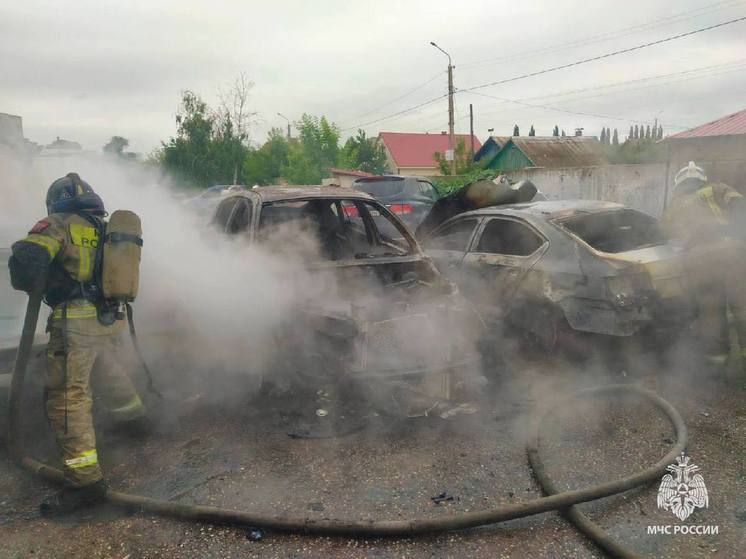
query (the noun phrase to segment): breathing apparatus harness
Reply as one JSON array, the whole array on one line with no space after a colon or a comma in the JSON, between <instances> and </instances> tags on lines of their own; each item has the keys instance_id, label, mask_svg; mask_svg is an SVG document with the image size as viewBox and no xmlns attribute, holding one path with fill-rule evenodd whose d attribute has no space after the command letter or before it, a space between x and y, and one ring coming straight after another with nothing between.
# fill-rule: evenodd
<instances>
[{"instance_id":1,"label":"breathing apparatus harness","mask_svg":"<svg viewBox=\"0 0 746 559\"><path fill-rule=\"evenodd\" d=\"M144 242L139 232L140 222L136 215L131 212L116 211L111 215L115 226L120 221L136 223L136 230L130 232L117 230L108 233L107 223L100 216L88 211L79 210L74 213L91 224L98 236L91 279L87 281L75 281L68 272L58 265L56 270L59 276L63 279L64 287L53 290L45 296L45 301L51 306L61 305L61 328L65 361L65 432L67 432L67 361L68 347L67 324L67 308L69 300L82 298L95 306L97 319L103 326L111 326L118 320L127 318L130 336L140 365L146 374L148 390L162 400L162 395L155 386L152 374L138 343L131 302L136 297L139 274L139 251ZM137 262L133 259L133 254L127 254L130 258L129 266L113 266L113 272L106 268L111 264L105 256L105 245L112 249L122 243L127 243L135 247ZM119 285L112 285L111 274L120 274L125 270L130 270L132 275L124 289ZM116 250L112 250L109 259L116 258ZM106 211L97 211L97 213L107 216Z\"/></svg>"}]
</instances>

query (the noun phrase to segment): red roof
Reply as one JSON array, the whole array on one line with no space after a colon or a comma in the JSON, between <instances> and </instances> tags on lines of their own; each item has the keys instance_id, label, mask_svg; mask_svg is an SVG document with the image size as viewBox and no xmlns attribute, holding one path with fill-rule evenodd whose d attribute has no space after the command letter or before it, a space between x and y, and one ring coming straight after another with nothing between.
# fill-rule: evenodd
<instances>
[{"instance_id":1,"label":"red roof","mask_svg":"<svg viewBox=\"0 0 746 559\"><path fill-rule=\"evenodd\" d=\"M376 176L375 174L358 170L353 169L349 169L333 168L333 167L328 169L331 174L346 176L363 177L369 177Z\"/></svg>"},{"instance_id":2,"label":"red roof","mask_svg":"<svg viewBox=\"0 0 746 559\"><path fill-rule=\"evenodd\" d=\"M442 153L449 149L449 135L443 134L381 132L378 137L385 145L398 167L437 167L433 154L437 152ZM456 144L463 139L468 150L470 146L470 135L454 134ZM474 148L476 152L481 146L481 142L474 136Z\"/></svg>"},{"instance_id":3,"label":"red roof","mask_svg":"<svg viewBox=\"0 0 746 559\"><path fill-rule=\"evenodd\" d=\"M745 109L716 120L682 132L668 136L668 138L678 139L681 138L690 138L708 136L717 136L746 134L746 109Z\"/></svg>"}]
</instances>

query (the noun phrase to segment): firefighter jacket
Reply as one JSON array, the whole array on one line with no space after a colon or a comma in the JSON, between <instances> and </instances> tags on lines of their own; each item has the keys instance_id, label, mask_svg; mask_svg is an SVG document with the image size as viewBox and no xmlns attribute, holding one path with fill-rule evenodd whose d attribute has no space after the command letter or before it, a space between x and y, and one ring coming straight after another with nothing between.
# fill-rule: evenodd
<instances>
[{"instance_id":1,"label":"firefighter jacket","mask_svg":"<svg viewBox=\"0 0 746 559\"><path fill-rule=\"evenodd\" d=\"M95 319L97 315L95 303L86 296L86 287L95 284L96 260L97 249L100 241L96 220L101 218L92 218L93 222L82 215L66 213L55 213L37 222L25 238L13 244L9 264L13 288L28 291L40 286L45 286L45 300L53 309L51 319L62 319L63 302L67 304L65 311L68 319Z\"/></svg>"},{"instance_id":2,"label":"firefighter jacket","mask_svg":"<svg viewBox=\"0 0 746 559\"><path fill-rule=\"evenodd\" d=\"M662 221L672 237L683 240L688 246L695 246L727 237L744 238L744 224L741 218L746 217L746 201L740 193L728 185L717 183L709 183L690 193L674 195Z\"/></svg>"}]
</instances>

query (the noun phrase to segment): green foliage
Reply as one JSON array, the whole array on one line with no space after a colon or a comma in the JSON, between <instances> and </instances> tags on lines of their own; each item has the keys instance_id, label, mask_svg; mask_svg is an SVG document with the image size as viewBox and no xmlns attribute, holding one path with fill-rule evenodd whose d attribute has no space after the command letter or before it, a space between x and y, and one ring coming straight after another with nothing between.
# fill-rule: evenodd
<instances>
[{"instance_id":1,"label":"green foliage","mask_svg":"<svg viewBox=\"0 0 746 559\"><path fill-rule=\"evenodd\" d=\"M455 173L452 173L452 167L451 162L445 159L445 154L438 152L434 153L433 156L442 175L466 175L474 171L480 167L478 163L474 162L470 149L467 149L465 140L461 137L458 141L454 151L455 169Z\"/></svg>"},{"instance_id":2,"label":"green foliage","mask_svg":"<svg viewBox=\"0 0 746 559\"><path fill-rule=\"evenodd\" d=\"M532 124L529 131L528 136L533 137L536 135L535 129L533 125L534 124Z\"/></svg>"},{"instance_id":3,"label":"green foliage","mask_svg":"<svg viewBox=\"0 0 746 559\"><path fill-rule=\"evenodd\" d=\"M559 137L560 135L559 129L557 125L555 125L553 130L553 134L551 134L555 137Z\"/></svg>"},{"instance_id":4,"label":"green foliage","mask_svg":"<svg viewBox=\"0 0 746 559\"><path fill-rule=\"evenodd\" d=\"M315 161L304 147L302 143L294 142L290 144L287 164L281 166L281 170L282 176L286 179L289 184L298 185L304 185L319 184L323 178L322 169L318 161Z\"/></svg>"},{"instance_id":5,"label":"green foliage","mask_svg":"<svg viewBox=\"0 0 746 559\"><path fill-rule=\"evenodd\" d=\"M666 157L666 151L664 146L651 139L641 138L643 139L636 139L628 140L621 144L608 146L606 149L609 162L613 164L636 164L660 162L665 161Z\"/></svg>"},{"instance_id":6,"label":"green foliage","mask_svg":"<svg viewBox=\"0 0 746 559\"><path fill-rule=\"evenodd\" d=\"M157 157L165 168L173 173L187 185L206 186L217 184L228 184L241 177L236 176L238 167L245 159L248 152L245 135L238 130L229 114L215 113L195 92L185 91L176 117L177 129L176 136L163 143Z\"/></svg>"},{"instance_id":7,"label":"green foliage","mask_svg":"<svg viewBox=\"0 0 746 559\"><path fill-rule=\"evenodd\" d=\"M513 134L513 136L517 136L516 137L520 136L520 132L518 124L514 125Z\"/></svg>"},{"instance_id":8,"label":"green foliage","mask_svg":"<svg viewBox=\"0 0 746 559\"><path fill-rule=\"evenodd\" d=\"M461 188L467 184L479 180L492 180L499 174L498 170L484 169L475 168L470 172L462 175L438 177L434 179L433 183L440 196L444 196Z\"/></svg>"},{"instance_id":9,"label":"green foliage","mask_svg":"<svg viewBox=\"0 0 746 559\"><path fill-rule=\"evenodd\" d=\"M129 146L129 142L126 138L119 136L112 136L108 142L103 147L103 152L108 155L123 156L124 154L124 150Z\"/></svg>"},{"instance_id":10,"label":"green foliage","mask_svg":"<svg viewBox=\"0 0 746 559\"><path fill-rule=\"evenodd\" d=\"M324 176L327 176L328 168L336 166L340 156L339 143L340 132L336 124L330 122L324 117L319 118L304 113L299 121L295 122L295 126L299 131L299 140L288 143L287 157L279 163L280 174L291 184L301 185L306 184L319 184Z\"/></svg>"},{"instance_id":11,"label":"green foliage","mask_svg":"<svg viewBox=\"0 0 746 559\"><path fill-rule=\"evenodd\" d=\"M272 128L269 133L267 141L259 148L250 150L243 164L242 171L242 177L247 185L259 184L263 186L277 183L282 174L282 167L288 164L288 159L290 151L290 145L281 128Z\"/></svg>"},{"instance_id":12,"label":"green foliage","mask_svg":"<svg viewBox=\"0 0 746 559\"><path fill-rule=\"evenodd\" d=\"M387 171L387 162L384 148L373 138L368 138L363 130L358 130L357 135L348 139L341 151L338 165L344 168L352 168L367 172L378 174L382 174Z\"/></svg>"}]
</instances>

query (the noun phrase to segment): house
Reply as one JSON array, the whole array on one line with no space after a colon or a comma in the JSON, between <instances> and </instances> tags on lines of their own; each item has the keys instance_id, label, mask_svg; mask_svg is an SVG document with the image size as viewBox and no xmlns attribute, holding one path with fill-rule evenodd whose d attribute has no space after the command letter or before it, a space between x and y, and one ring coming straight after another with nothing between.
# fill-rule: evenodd
<instances>
[{"instance_id":1,"label":"house","mask_svg":"<svg viewBox=\"0 0 746 559\"><path fill-rule=\"evenodd\" d=\"M575 167L587 167L603 165L608 163L601 144L595 137L553 137L510 137L500 150L486 163L486 168L506 172L528 167L552 168Z\"/></svg>"},{"instance_id":2,"label":"house","mask_svg":"<svg viewBox=\"0 0 746 559\"><path fill-rule=\"evenodd\" d=\"M445 153L449 148L449 137L447 133L443 132L437 134L421 133L411 133L381 132L378 136L378 141L383 147L386 154L388 167L392 173L400 175L415 176L438 176L442 174L434 157L435 153ZM464 141L467 151L471 149L472 139L475 152L481 148L481 143L476 137L457 133L454 138L456 147L460 141Z\"/></svg>"},{"instance_id":3,"label":"house","mask_svg":"<svg viewBox=\"0 0 746 559\"><path fill-rule=\"evenodd\" d=\"M510 140L511 136L490 136L475 154L474 161L479 161L483 159L487 161L491 160L503 147Z\"/></svg>"},{"instance_id":4,"label":"house","mask_svg":"<svg viewBox=\"0 0 746 559\"><path fill-rule=\"evenodd\" d=\"M726 183L746 193L746 109L744 109L688 130L666 137L662 142L668 146L668 158L671 177L690 161L694 161L706 170L709 180Z\"/></svg>"},{"instance_id":5,"label":"house","mask_svg":"<svg viewBox=\"0 0 746 559\"><path fill-rule=\"evenodd\" d=\"M355 179L363 177L369 177L376 176L375 174L353 169L329 168L330 178L326 178L322 180L322 184L327 185L337 185L343 187L351 187Z\"/></svg>"},{"instance_id":6,"label":"house","mask_svg":"<svg viewBox=\"0 0 746 559\"><path fill-rule=\"evenodd\" d=\"M3 113L0 113L0 152L10 156L22 153L24 146L24 141L22 123L22 117Z\"/></svg>"}]
</instances>

